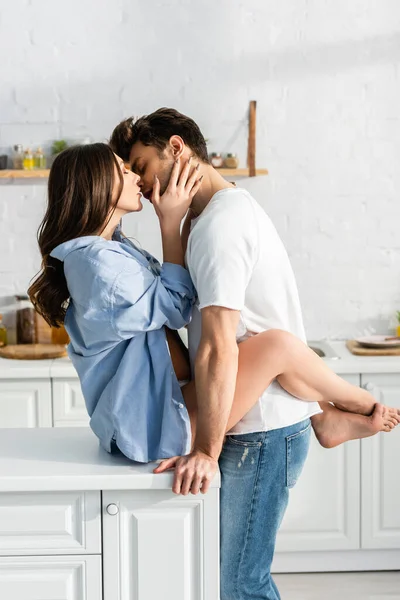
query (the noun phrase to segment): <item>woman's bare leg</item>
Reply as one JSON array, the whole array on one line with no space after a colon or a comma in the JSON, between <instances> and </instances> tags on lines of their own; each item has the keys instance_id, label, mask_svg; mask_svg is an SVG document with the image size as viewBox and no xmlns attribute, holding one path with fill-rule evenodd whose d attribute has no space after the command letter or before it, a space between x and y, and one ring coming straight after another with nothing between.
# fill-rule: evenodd
<instances>
[{"instance_id":1,"label":"woman's bare leg","mask_svg":"<svg viewBox=\"0 0 400 600\"><path fill-rule=\"evenodd\" d=\"M354 419L348 414L343 415L348 419L346 429L347 435L338 436L339 422L344 423L339 410L332 411L327 407L327 415L315 421L316 434L321 437L321 444L331 447L342 441L335 441L345 437L344 441L375 434L379 431L390 431L389 425L400 422L399 410L385 408L374 409L377 400L367 391L352 385L340 378L327 367L324 361L295 336L280 330L270 330L250 338L239 344L239 361L235 395L227 428L227 432L248 412L275 377L282 387L294 396L309 401L333 403L339 408L370 416L369 420ZM191 382L182 389L191 419L193 430L195 432L196 408L195 384ZM324 428L326 436L321 435Z\"/></svg>"}]
</instances>

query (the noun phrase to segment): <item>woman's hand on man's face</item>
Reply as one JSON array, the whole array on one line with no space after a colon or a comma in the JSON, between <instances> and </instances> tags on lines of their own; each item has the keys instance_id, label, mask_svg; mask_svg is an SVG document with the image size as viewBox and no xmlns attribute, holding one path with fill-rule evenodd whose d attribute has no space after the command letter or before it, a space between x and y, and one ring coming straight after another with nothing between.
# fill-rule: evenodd
<instances>
[{"instance_id":1,"label":"woman's hand on man's face","mask_svg":"<svg viewBox=\"0 0 400 600\"><path fill-rule=\"evenodd\" d=\"M160 182L157 176L155 176L152 198L152 204L161 223L175 225L180 223L187 212L195 195L201 187L203 176L199 177L199 164L195 167L191 169L191 158L188 159L180 175L180 159L175 162L167 188L163 195L160 197Z\"/></svg>"}]
</instances>

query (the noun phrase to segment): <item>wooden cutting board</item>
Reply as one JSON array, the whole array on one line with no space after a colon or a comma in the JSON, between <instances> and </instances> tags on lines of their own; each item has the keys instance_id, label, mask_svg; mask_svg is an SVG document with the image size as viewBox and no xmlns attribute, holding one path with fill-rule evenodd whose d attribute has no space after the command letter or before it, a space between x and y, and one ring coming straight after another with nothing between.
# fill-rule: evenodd
<instances>
[{"instance_id":1,"label":"wooden cutting board","mask_svg":"<svg viewBox=\"0 0 400 600\"><path fill-rule=\"evenodd\" d=\"M49 359L62 357L67 355L67 353L65 345L47 344L21 344L17 345L9 345L0 348L0 357L9 359L28 360Z\"/></svg>"},{"instance_id":2,"label":"wooden cutting board","mask_svg":"<svg viewBox=\"0 0 400 600\"><path fill-rule=\"evenodd\" d=\"M400 347L392 348L366 348L361 346L354 340L348 340L346 343L347 348L355 355L362 356L400 356Z\"/></svg>"}]
</instances>

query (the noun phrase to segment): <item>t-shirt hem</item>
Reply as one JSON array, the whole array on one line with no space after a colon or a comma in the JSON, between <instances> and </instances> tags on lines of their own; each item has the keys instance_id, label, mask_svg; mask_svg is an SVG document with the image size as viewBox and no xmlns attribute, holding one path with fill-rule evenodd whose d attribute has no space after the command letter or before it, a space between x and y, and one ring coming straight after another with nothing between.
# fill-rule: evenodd
<instances>
[{"instance_id":1,"label":"t-shirt hem","mask_svg":"<svg viewBox=\"0 0 400 600\"><path fill-rule=\"evenodd\" d=\"M316 415L323 413L323 409L317 409L309 414L307 414L276 426L269 426L265 425L260 427L250 426L250 424L248 428L245 427L241 432L236 431L236 432L229 431L225 434L230 436L246 434L255 433L266 431L271 431L292 426L302 422L303 421Z\"/></svg>"}]
</instances>

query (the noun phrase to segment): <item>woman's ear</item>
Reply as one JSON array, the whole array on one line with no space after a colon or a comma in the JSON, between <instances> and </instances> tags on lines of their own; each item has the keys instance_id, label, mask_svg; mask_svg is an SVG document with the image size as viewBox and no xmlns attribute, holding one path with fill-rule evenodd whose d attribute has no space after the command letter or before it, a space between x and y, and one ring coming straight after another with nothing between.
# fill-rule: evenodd
<instances>
[{"instance_id":1,"label":"woman's ear","mask_svg":"<svg viewBox=\"0 0 400 600\"><path fill-rule=\"evenodd\" d=\"M180 136L176 135L172 135L169 141L170 148L172 151L173 156L175 160L176 160L182 157L184 153L186 146L183 140Z\"/></svg>"}]
</instances>

